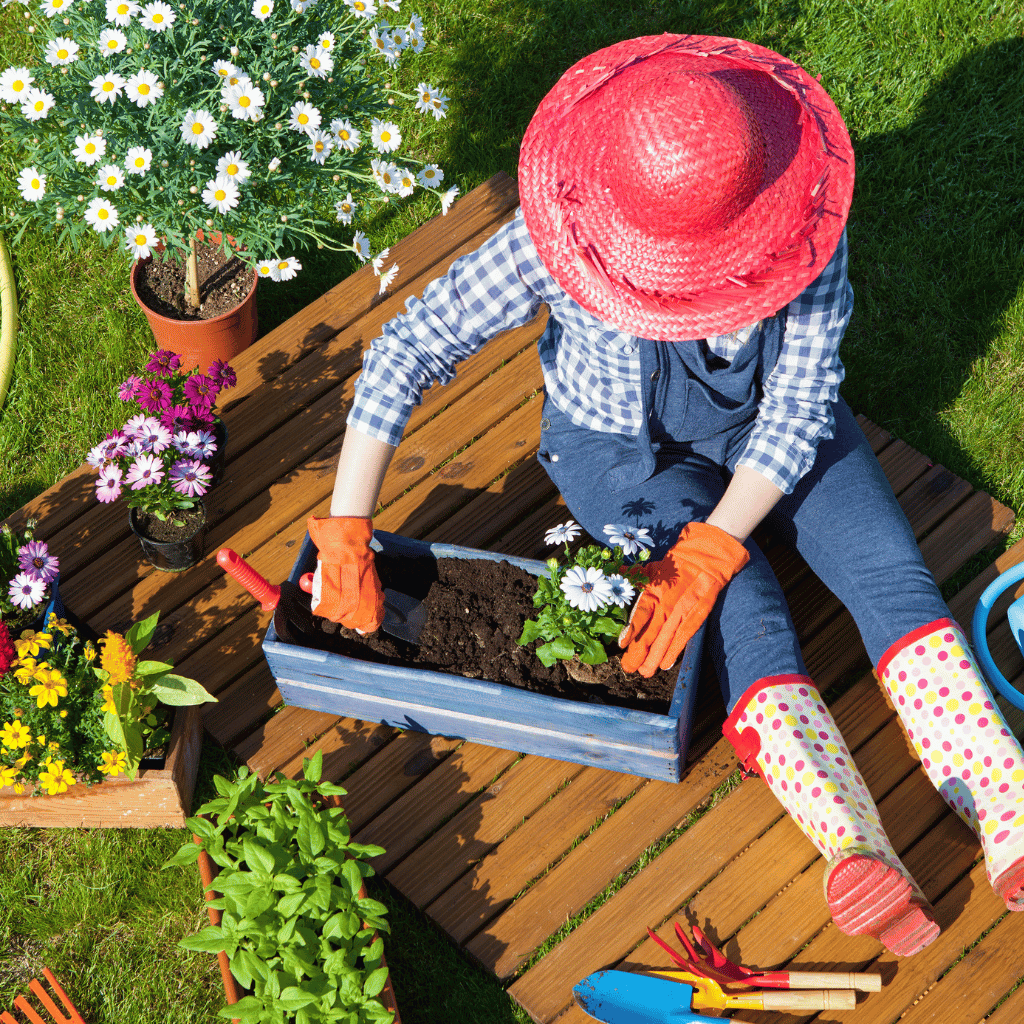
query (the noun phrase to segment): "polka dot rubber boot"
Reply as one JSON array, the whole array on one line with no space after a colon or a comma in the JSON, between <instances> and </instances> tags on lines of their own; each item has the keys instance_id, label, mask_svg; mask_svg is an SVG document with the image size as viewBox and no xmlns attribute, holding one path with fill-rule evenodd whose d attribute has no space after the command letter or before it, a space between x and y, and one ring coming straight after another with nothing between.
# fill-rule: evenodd
<instances>
[{"instance_id":1,"label":"polka dot rubber boot","mask_svg":"<svg viewBox=\"0 0 1024 1024\"><path fill-rule=\"evenodd\" d=\"M1004 723L960 627L950 620L938 620L908 635L888 650L878 666L878 676L892 700L927 774L947 803L980 836L989 882L1011 911L1024 911L1024 751Z\"/></svg>"},{"instance_id":2,"label":"polka dot rubber boot","mask_svg":"<svg viewBox=\"0 0 1024 1024\"><path fill-rule=\"evenodd\" d=\"M824 882L826 900L836 926L849 935L872 935L894 954L905 956L921 951L940 932L928 901L906 871L883 830L875 803L815 685L807 676L787 675L760 680L745 693L727 719L722 731L736 749L746 769L762 776L786 810L828 861Z\"/></svg>"}]
</instances>

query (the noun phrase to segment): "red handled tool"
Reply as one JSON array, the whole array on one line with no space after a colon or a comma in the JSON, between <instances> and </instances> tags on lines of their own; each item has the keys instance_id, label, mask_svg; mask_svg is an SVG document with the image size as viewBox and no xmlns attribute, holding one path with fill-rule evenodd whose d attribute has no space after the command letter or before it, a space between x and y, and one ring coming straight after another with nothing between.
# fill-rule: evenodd
<instances>
[{"instance_id":1,"label":"red handled tool","mask_svg":"<svg viewBox=\"0 0 1024 1024\"><path fill-rule=\"evenodd\" d=\"M68 1014L62 1012L38 979L31 979L29 988L49 1014L49 1018L42 1017L25 996L17 996L14 1001L14 1007L22 1013L33 1024L86 1024L72 1002L48 968L43 968L43 975L52 990L60 1000ZM23 1024L9 1012L2 1012L0 1016L0 1021L4 1024Z\"/></svg>"}]
</instances>

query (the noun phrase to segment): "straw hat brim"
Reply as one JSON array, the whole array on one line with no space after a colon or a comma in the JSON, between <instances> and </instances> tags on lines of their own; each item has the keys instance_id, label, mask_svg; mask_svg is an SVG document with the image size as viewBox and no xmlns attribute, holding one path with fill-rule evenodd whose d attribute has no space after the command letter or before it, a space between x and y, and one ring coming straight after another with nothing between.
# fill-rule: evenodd
<instances>
[{"instance_id":1,"label":"straw hat brim","mask_svg":"<svg viewBox=\"0 0 1024 1024\"><path fill-rule=\"evenodd\" d=\"M524 136L519 163L520 199L528 231L546 268L571 297L600 319L626 332L657 340L677 341L726 333L772 315L794 298L821 273L836 248L848 215L854 179L854 155L844 121L823 86L797 65L763 46L727 38L668 34L631 39L593 53L569 69L543 99ZM629 209L624 192L623 149L633 161L645 140L615 136L633 94L657 90L674 75L698 75L740 95L752 115L758 140L763 138L764 163L748 195L724 223L700 223L700 210L687 228L668 232ZM714 160L730 158L726 127L716 128L713 108L708 119L704 171L712 184L716 178Z\"/></svg>"}]
</instances>

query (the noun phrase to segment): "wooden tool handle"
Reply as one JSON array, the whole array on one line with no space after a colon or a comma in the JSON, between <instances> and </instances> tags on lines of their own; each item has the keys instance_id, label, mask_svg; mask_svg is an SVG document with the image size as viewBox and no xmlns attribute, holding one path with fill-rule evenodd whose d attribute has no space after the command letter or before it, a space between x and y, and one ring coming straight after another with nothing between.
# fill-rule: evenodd
<instances>
[{"instance_id":1,"label":"wooden tool handle","mask_svg":"<svg viewBox=\"0 0 1024 1024\"><path fill-rule=\"evenodd\" d=\"M880 974L841 972L800 972L788 971L789 987L793 989L850 989L867 992L877 992L881 990L881 978Z\"/></svg>"},{"instance_id":2,"label":"wooden tool handle","mask_svg":"<svg viewBox=\"0 0 1024 1024\"><path fill-rule=\"evenodd\" d=\"M223 548L218 551L217 558L218 564L253 596L259 601L263 609L269 611L276 609L280 596L280 588L271 584L232 549Z\"/></svg>"},{"instance_id":3,"label":"wooden tool handle","mask_svg":"<svg viewBox=\"0 0 1024 1024\"><path fill-rule=\"evenodd\" d=\"M795 1011L833 1009L841 1010L854 1009L856 1004L855 992L848 990L809 990L803 991L769 990L761 993L764 1010L787 1011Z\"/></svg>"}]
</instances>

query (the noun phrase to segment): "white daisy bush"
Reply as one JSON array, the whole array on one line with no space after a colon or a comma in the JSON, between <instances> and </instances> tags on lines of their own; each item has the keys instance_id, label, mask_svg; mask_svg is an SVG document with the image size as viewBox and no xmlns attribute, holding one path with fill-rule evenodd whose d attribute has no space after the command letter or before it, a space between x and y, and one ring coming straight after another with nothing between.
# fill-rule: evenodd
<instances>
[{"instance_id":1,"label":"white daisy bush","mask_svg":"<svg viewBox=\"0 0 1024 1024\"><path fill-rule=\"evenodd\" d=\"M22 0L20 10L37 55L24 66L0 67L0 128L19 153L17 185L25 204L11 213L17 228L39 219L60 228L60 240L74 243L93 232L134 259L163 250L190 252L198 232L219 232L237 243L238 255L273 281L289 280L302 268L295 247L352 250L362 262L371 256L365 233L357 231L351 241L339 240L340 228L367 222L378 206L425 190L434 194L445 214L460 190L446 184L438 164L414 156L396 119L396 100L438 120L446 116L449 99L437 86L421 81L412 95L394 89L395 67L404 52L424 50L424 28L419 15L400 11L401 0L186 0L180 3L133 0ZM384 289L399 272L393 264L374 267Z\"/></svg>"},{"instance_id":2,"label":"white daisy bush","mask_svg":"<svg viewBox=\"0 0 1024 1024\"><path fill-rule=\"evenodd\" d=\"M628 610L635 596L648 581L641 565L648 560L652 542L648 529L609 523L604 529L611 548L593 544L581 546L572 554L569 545L583 532L578 524L570 520L549 530L544 536L547 544L564 547L565 562L553 557L547 561L549 575L539 577L532 604L541 610L536 619L527 620L518 643L523 645L543 640L534 652L545 666L576 657L585 664L597 665L608 661L607 643L614 643L628 619Z\"/></svg>"}]
</instances>

